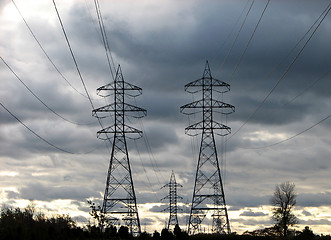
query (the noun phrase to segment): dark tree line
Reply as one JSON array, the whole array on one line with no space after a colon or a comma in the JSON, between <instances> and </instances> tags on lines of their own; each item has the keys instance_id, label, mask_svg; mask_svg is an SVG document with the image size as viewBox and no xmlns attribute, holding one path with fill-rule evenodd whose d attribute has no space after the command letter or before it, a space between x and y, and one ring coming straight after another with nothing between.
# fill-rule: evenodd
<instances>
[{"instance_id":1,"label":"dark tree line","mask_svg":"<svg viewBox=\"0 0 331 240\"><path fill-rule=\"evenodd\" d=\"M201 240L273 240L284 239L284 235L279 233L277 226L272 227L245 233L241 235L234 233L226 235L214 234L199 234L190 236L177 225L172 232L165 228L160 232L156 231L152 234L145 232L135 237L130 234L128 228L124 226L118 228L106 223L104 216L97 212L98 208L91 204L91 215L99 219L103 226L98 223L94 225L89 224L83 227L78 226L77 224L68 214L49 217L42 213L37 213L32 205L23 209L17 208L5 208L1 210L0 217L0 240L59 240L86 240L106 239L121 240ZM287 234L286 239L299 240L331 240L330 235L326 236L321 236L315 235L309 227L305 227L302 231L292 231L291 234Z\"/></svg>"}]
</instances>

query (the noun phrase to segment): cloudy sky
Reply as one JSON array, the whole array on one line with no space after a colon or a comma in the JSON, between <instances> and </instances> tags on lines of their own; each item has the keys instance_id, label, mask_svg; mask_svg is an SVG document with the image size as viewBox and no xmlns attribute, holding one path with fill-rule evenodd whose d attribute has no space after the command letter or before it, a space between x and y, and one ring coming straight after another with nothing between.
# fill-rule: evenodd
<instances>
[{"instance_id":1,"label":"cloudy sky","mask_svg":"<svg viewBox=\"0 0 331 240\"><path fill-rule=\"evenodd\" d=\"M144 131L144 137L128 143L142 229L152 232L163 228L169 214L160 211L168 206L159 200L167 195L167 189L159 189L169 181L172 169L183 186L180 190L182 210L178 219L184 229L187 219L188 203L192 200L193 184L200 138L185 135L185 126L202 116L188 118L179 112L180 106L200 98L184 92L184 85L202 76L206 60L208 60L214 77L231 84L231 91L223 95L224 101L235 106L237 111L227 117L227 123L232 129L232 134L226 139L216 138L232 231L241 232L271 226L270 199L276 184L290 180L296 185L297 197L296 215L299 219L298 230L308 225L317 233L331 233L331 187L330 170L331 94L330 68L331 64L331 14L322 19L330 1L316 0L270 1L260 21L261 15L268 1L233 1L173 0L157 1L101 0L100 5L114 62L121 65L125 80L142 88L144 93L130 102L147 110L147 117L128 123ZM26 25L12 1L0 0L0 7L0 143L0 205L25 207L31 201L41 210L47 213L69 213L78 221L87 221L89 210L85 200L101 201L103 194L109 161L109 146L95 137L100 125L91 115L92 107L87 98L66 42L52 1L37 0L31 1L15 0L16 4L30 29ZM111 99L104 99L96 95L96 89L112 81L100 33L93 1L84 0L57 0L56 4L86 87L96 108L104 105ZM57 71L41 49L40 44L58 70ZM43 141L26 128L26 126L48 142Z\"/></svg>"}]
</instances>

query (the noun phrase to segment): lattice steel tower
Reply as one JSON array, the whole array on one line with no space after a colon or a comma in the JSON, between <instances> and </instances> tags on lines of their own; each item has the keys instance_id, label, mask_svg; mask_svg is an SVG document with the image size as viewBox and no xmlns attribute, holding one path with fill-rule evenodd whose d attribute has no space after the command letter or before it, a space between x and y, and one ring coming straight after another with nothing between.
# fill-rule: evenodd
<instances>
[{"instance_id":1,"label":"lattice steel tower","mask_svg":"<svg viewBox=\"0 0 331 240\"><path fill-rule=\"evenodd\" d=\"M136 96L141 95L142 89L129 83L125 82L122 74L121 67L118 66L114 82L97 89L97 94L104 97L114 95L114 102L108 105L93 110L92 115L98 118L113 116L114 124L97 132L97 137L104 140L108 140L112 143L112 147L104 197L102 211L108 215L111 223L115 225L119 223L128 227L130 232L135 235L141 232L135 193L133 183L126 140L126 138L131 138L135 135L142 136L142 131L139 130L125 124L125 118L129 116L136 117L142 117L146 115L146 110L129 104L125 103L125 96Z\"/></svg>"},{"instance_id":2,"label":"lattice steel tower","mask_svg":"<svg viewBox=\"0 0 331 240\"><path fill-rule=\"evenodd\" d=\"M183 187L182 185L177 183L176 180L174 172L172 170L172 172L169 183L168 183L161 188L168 187L169 187L169 194L161 200L165 199L169 199L169 207L164 210L169 210L170 214L168 222L168 228L169 230L172 225L174 228L177 223L178 225L177 211L178 213L177 199L183 197L178 196L177 193L177 187Z\"/></svg>"},{"instance_id":3,"label":"lattice steel tower","mask_svg":"<svg viewBox=\"0 0 331 240\"><path fill-rule=\"evenodd\" d=\"M207 60L202 78L185 85L185 92L194 93L202 92L202 99L185 105L180 108L182 113L190 115L198 112L202 112L202 121L193 124L185 128L185 133L192 136L198 135L197 131L191 130L198 130L202 131L201 136L201 141L198 162L196 172L194 188L191 208L188 227L189 234L193 234L201 232L203 221L212 218L212 232L225 234L230 232L230 227L221 175L214 134L224 136L230 133L231 129L226 126L214 120L214 113L229 114L234 112L234 106L215 99L214 94L222 94L230 90L230 85L212 77L209 65Z\"/></svg>"}]
</instances>

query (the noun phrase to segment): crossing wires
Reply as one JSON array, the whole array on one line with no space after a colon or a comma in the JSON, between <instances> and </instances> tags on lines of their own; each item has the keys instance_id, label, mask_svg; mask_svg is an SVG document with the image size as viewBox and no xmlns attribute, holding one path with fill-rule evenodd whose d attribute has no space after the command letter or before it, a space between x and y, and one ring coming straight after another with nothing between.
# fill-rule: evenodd
<instances>
[{"instance_id":1,"label":"crossing wires","mask_svg":"<svg viewBox=\"0 0 331 240\"><path fill-rule=\"evenodd\" d=\"M29 127L15 115L7 108L0 102L1 107L4 109L14 118L22 125L33 134L38 138L52 147L62 152L70 154L87 154L93 152L95 149L92 150L84 153L76 153L65 149L57 146L44 138L38 134Z\"/></svg>"},{"instance_id":2,"label":"crossing wires","mask_svg":"<svg viewBox=\"0 0 331 240\"><path fill-rule=\"evenodd\" d=\"M95 7L98 19L98 21L102 38L103 44L105 49L107 60L111 75L113 80L115 79L114 75L114 71L116 71L116 69L112 55L111 51L110 50L109 43L107 35L105 28L103 19L100 7L99 2L98 0L94 0Z\"/></svg>"},{"instance_id":3,"label":"crossing wires","mask_svg":"<svg viewBox=\"0 0 331 240\"><path fill-rule=\"evenodd\" d=\"M75 122L64 117L50 107L33 92L23 81L15 72L1 56L0 57L0 58L2 61L13 74L21 83L36 99L50 111L63 120L70 123L77 125L89 125L93 123L81 123Z\"/></svg>"},{"instance_id":4,"label":"crossing wires","mask_svg":"<svg viewBox=\"0 0 331 240\"><path fill-rule=\"evenodd\" d=\"M34 33L26 20L20 10L16 4L14 0L12 0L12 2L25 24L32 36L37 43L39 47L42 51L48 60L52 65L54 68L60 75L64 81L66 81L69 86L78 93L84 97L88 98L86 96L75 88L69 81L62 73L59 69L55 64L54 62L50 57Z\"/></svg>"},{"instance_id":5,"label":"crossing wires","mask_svg":"<svg viewBox=\"0 0 331 240\"><path fill-rule=\"evenodd\" d=\"M63 33L69 49L71 55L75 65L77 71L80 79L85 91L86 95L87 96L92 107L93 110L94 108L93 103L88 91L86 85L84 81L77 62L71 46L68 38L62 21L58 10L56 5L55 0L52 0L53 2L54 7L58 17Z\"/></svg>"},{"instance_id":6,"label":"crossing wires","mask_svg":"<svg viewBox=\"0 0 331 240\"><path fill-rule=\"evenodd\" d=\"M96 109L95 108L85 83L79 68L78 65L77 61L74 54L70 43L68 38L60 15L56 5L55 0L52 0L53 2L54 7L59 21L67 44L71 55L75 65L77 71L82 84L84 88L86 94L89 100L92 109ZM99 117L97 117L97 120L102 129L104 128L102 123ZM109 140L111 139L107 137L109 144L111 141ZM107 133L106 134L107 136Z\"/></svg>"},{"instance_id":7,"label":"crossing wires","mask_svg":"<svg viewBox=\"0 0 331 240\"><path fill-rule=\"evenodd\" d=\"M331 9L331 4L329 4L318 19L320 19L317 25L309 36L308 38L303 45L296 55L288 66L283 73L276 83L264 98L258 106L248 118L227 140L228 141L240 131L251 119L262 107L271 94L273 93L280 83L286 76L305 48L316 32L330 11Z\"/></svg>"}]
</instances>

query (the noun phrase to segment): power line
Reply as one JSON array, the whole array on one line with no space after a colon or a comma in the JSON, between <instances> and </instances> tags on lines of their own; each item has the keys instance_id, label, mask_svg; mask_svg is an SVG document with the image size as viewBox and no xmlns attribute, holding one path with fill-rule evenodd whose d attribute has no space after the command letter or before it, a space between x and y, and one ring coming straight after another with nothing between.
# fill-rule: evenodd
<instances>
[{"instance_id":1,"label":"power line","mask_svg":"<svg viewBox=\"0 0 331 240\"><path fill-rule=\"evenodd\" d=\"M277 82L269 92L259 105L255 110L248 118L227 140L228 141L229 140L239 132L248 122L257 112L263 105L271 94L277 88L280 83L285 77L294 64L301 54L306 46L313 36L325 18L329 12L331 8L330 7L331 4L329 4L326 9L327 10L323 11L324 15L316 27L297 54L294 58L290 64L286 69L280 78Z\"/></svg>"},{"instance_id":2,"label":"power line","mask_svg":"<svg viewBox=\"0 0 331 240\"><path fill-rule=\"evenodd\" d=\"M90 125L94 123L78 123L70 120L64 117L51 108L35 94L23 81L14 71L0 55L0 58L7 67L15 76L23 85L34 97L50 111L63 120L70 123L77 125Z\"/></svg>"},{"instance_id":3,"label":"power line","mask_svg":"<svg viewBox=\"0 0 331 240\"><path fill-rule=\"evenodd\" d=\"M331 71L331 69L328 70L328 71L323 74L323 75L318 78L308 86L299 93L294 97L286 103L282 106L284 106L291 103L296 100L296 99L302 95L309 89L312 87L318 82L328 75Z\"/></svg>"},{"instance_id":4,"label":"power line","mask_svg":"<svg viewBox=\"0 0 331 240\"><path fill-rule=\"evenodd\" d=\"M157 164L157 161L156 161L149 142L146 129L145 128L142 120L141 119L137 119L139 120L140 128L143 130L144 134L142 138L143 138L150 161L151 162L154 173L159 184L160 186L161 184L158 173L156 172L161 172ZM137 104L136 97L134 97L134 101L137 106ZM162 177L162 181L165 182L164 176L160 175Z\"/></svg>"},{"instance_id":5,"label":"power line","mask_svg":"<svg viewBox=\"0 0 331 240\"><path fill-rule=\"evenodd\" d=\"M236 43L241 32L243 27L246 22L248 16L251 10L255 0L253 0L249 8L249 9L246 14L244 20L241 25L236 36L234 41L233 41L232 45L223 61L220 67L222 70L223 66L227 60L234 47L234 46Z\"/></svg>"},{"instance_id":6,"label":"power line","mask_svg":"<svg viewBox=\"0 0 331 240\"><path fill-rule=\"evenodd\" d=\"M245 5L237 19L230 32L222 43L218 48L217 53L223 48L225 44L228 40L232 34L244 13L246 8L247 8L248 4L250 0L247 0L246 4ZM214 55L213 60L217 59L216 58ZM218 69L219 72L222 69ZM223 62L222 65L223 67Z\"/></svg>"},{"instance_id":7,"label":"power line","mask_svg":"<svg viewBox=\"0 0 331 240\"><path fill-rule=\"evenodd\" d=\"M66 150L55 145L44 138L40 136L40 135L35 132L25 124L17 117L7 108L0 102L0 105L14 118L20 123L27 129L37 137L49 145L58 150L69 154L87 154L93 152L95 149L92 150L84 153L76 153Z\"/></svg>"},{"instance_id":8,"label":"power line","mask_svg":"<svg viewBox=\"0 0 331 240\"><path fill-rule=\"evenodd\" d=\"M63 22L62 21L58 10L56 5L55 0L53 0L53 4L57 14L60 24L66 40L68 46L73 60L77 71L79 76L82 83L87 96L92 107L93 110L94 108L93 103L88 92L87 88L80 71L78 65L68 38L64 28Z\"/></svg>"},{"instance_id":9,"label":"power line","mask_svg":"<svg viewBox=\"0 0 331 240\"><path fill-rule=\"evenodd\" d=\"M12 0L12 2L17 10L19 14L24 22L26 26L37 43L40 48L43 52L49 61L53 66L55 69L60 75L67 83L70 87L78 93L86 98L88 97L84 95L84 94L78 91L67 79L61 72L52 60L45 50L36 36L33 32L31 28L22 14L18 7L14 1L15 0Z\"/></svg>"},{"instance_id":10,"label":"power line","mask_svg":"<svg viewBox=\"0 0 331 240\"><path fill-rule=\"evenodd\" d=\"M260 147L250 148L242 148L245 149L261 149L270 147L283 143L292 139L299 136L300 135L308 131L318 125L325 121L329 118L331 117L331 114L329 115L313 125L298 133L288 138L272 144Z\"/></svg>"},{"instance_id":11,"label":"power line","mask_svg":"<svg viewBox=\"0 0 331 240\"><path fill-rule=\"evenodd\" d=\"M138 147L136 141L136 139L134 139L135 146L137 151L140 162L144 172L147 180L149 184L149 186L153 192L155 197L155 200L158 201L157 194L156 196L156 192L153 188L153 186L149 178L149 176L146 170L144 163L143 163L141 155Z\"/></svg>"},{"instance_id":12,"label":"power line","mask_svg":"<svg viewBox=\"0 0 331 240\"><path fill-rule=\"evenodd\" d=\"M269 4L270 0L268 0L267 4L265 6L257 23L252 33L248 42L247 43L245 48L236 65L234 71L233 71L231 76L230 81L233 79L234 75L236 72L240 64L242 59L246 52L250 43L252 40L259 25Z\"/></svg>"},{"instance_id":13,"label":"power line","mask_svg":"<svg viewBox=\"0 0 331 240\"><path fill-rule=\"evenodd\" d=\"M113 68L115 72L116 70L114 62L110 49L108 39L105 28L102 15L101 12L99 2L98 0L94 0L95 6L99 24L100 29L103 43L105 50L108 64L111 74L112 78L114 79ZM111 63L110 62L111 59ZM112 63L112 65L110 64Z\"/></svg>"},{"instance_id":14,"label":"power line","mask_svg":"<svg viewBox=\"0 0 331 240\"><path fill-rule=\"evenodd\" d=\"M56 5L55 0L52 0L53 2L54 7L61 26L62 30L63 33L67 44L73 60L77 71L80 79L85 91L91 105L92 109L95 109L91 98L89 94L85 83L81 73L79 69L78 64L77 62L71 46L68 38L60 15ZM102 129L104 128L102 123L99 117L97 117L97 121L98 121ZM111 142L110 138L106 135L109 142L110 144ZM96 115L97 116L97 113L95 113ZM108 146L107 146L108 148L110 147Z\"/></svg>"},{"instance_id":15,"label":"power line","mask_svg":"<svg viewBox=\"0 0 331 240\"><path fill-rule=\"evenodd\" d=\"M326 8L315 21L305 33L299 40L292 48L285 57L283 57L275 67L268 73L262 78L260 79L268 79L275 71L275 70L279 68L285 60L286 59L290 56L299 45L302 42L317 23L323 16L328 9ZM330 7L330 4L329 5Z\"/></svg>"}]
</instances>

